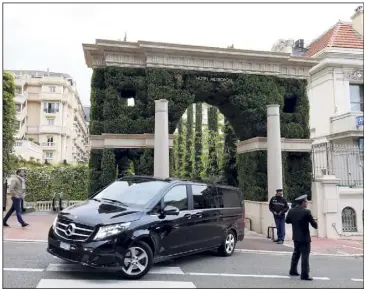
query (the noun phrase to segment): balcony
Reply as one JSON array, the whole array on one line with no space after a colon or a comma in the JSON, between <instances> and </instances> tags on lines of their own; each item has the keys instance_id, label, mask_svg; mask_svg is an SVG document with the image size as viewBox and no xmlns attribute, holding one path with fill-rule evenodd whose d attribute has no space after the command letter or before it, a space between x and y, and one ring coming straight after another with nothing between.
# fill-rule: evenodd
<instances>
[{"instance_id":1,"label":"balcony","mask_svg":"<svg viewBox=\"0 0 366 289\"><path fill-rule=\"evenodd\" d=\"M349 112L347 113L331 117L330 120L330 131L331 135L329 139L333 139L347 137L363 137L363 112ZM360 122L362 117L362 123Z\"/></svg>"},{"instance_id":2,"label":"balcony","mask_svg":"<svg viewBox=\"0 0 366 289\"><path fill-rule=\"evenodd\" d=\"M16 103L22 104L27 100L28 96L28 92L24 91L26 92L24 92L21 94L16 93L15 98L16 99L14 99Z\"/></svg>"},{"instance_id":3,"label":"balcony","mask_svg":"<svg viewBox=\"0 0 366 289\"><path fill-rule=\"evenodd\" d=\"M26 107L24 108L19 112L16 112L16 120L20 121L24 121L23 120L27 114L27 109Z\"/></svg>"},{"instance_id":4,"label":"balcony","mask_svg":"<svg viewBox=\"0 0 366 289\"><path fill-rule=\"evenodd\" d=\"M40 126L39 127L39 133L53 133L60 134L62 129L61 130L61 126L42 125Z\"/></svg>"},{"instance_id":5,"label":"balcony","mask_svg":"<svg viewBox=\"0 0 366 289\"><path fill-rule=\"evenodd\" d=\"M56 143L52 142L46 142L42 143L42 148L49 150L57 149L56 148Z\"/></svg>"},{"instance_id":6,"label":"balcony","mask_svg":"<svg viewBox=\"0 0 366 289\"><path fill-rule=\"evenodd\" d=\"M22 157L27 160L34 159L34 160L43 161L43 159L42 150L40 146L28 140L17 140L14 147L15 154Z\"/></svg>"},{"instance_id":7,"label":"balcony","mask_svg":"<svg viewBox=\"0 0 366 289\"><path fill-rule=\"evenodd\" d=\"M59 85L66 86L68 84L66 80L62 77L48 76L43 76L40 82L43 85Z\"/></svg>"},{"instance_id":8,"label":"balcony","mask_svg":"<svg viewBox=\"0 0 366 289\"><path fill-rule=\"evenodd\" d=\"M58 101L67 100L67 96L63 96L65 95L61 93L45 92L41 92L40 97L42 101Z\"/></svg>"}]
</instances>

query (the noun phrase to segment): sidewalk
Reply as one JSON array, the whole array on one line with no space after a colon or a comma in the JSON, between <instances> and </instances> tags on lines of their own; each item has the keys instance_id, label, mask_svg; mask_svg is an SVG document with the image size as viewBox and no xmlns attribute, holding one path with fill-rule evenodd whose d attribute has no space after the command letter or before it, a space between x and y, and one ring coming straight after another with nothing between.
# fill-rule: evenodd
<instances>
[{"instance_id":1,"label":"sidewalk","mask_svg":"<svg viewBox=\"0 0 366 289\"><path fill-rule=\"evenodd\" d=\"M3 239L5 240L9 239L14 240L23 240L36 241L40 240L47 241L48 232L56 215L55 213L41 212L36 212L32 213L22 214L23 219L30 225L24 228L18 223L16 218L15 213L9 218L8 223L9 227L3 227ZM3 217L5 214L3 212Z\"/></svg>"},{"instance_id":2,"label":"sidewalk","mask_svg":"<svg viewBox=\"0 0 366 289\"><path fill-rule=\"evenodd\" d=\"M363 240L336 239L330 239L313 237L311 245L311 251L318 254L342 255L363 255L364 251L364 247ZM293 248L293 242L287 241L284 245Z\"/></svg>"},{"instance_id":3,"label":"sidewalk","mask_svg":"<svg viewBox=\"0 0 366 289\"><path fill-rule=\"evenodd\" d=\"M56 215L55 213L41 212L36 212L23 215L25 221L31 225L23 229L17 221L15 214L9 219L8 223L10 227L3 228L4 240L39 241L47 241L48 232ZM313 237L312 239L311 248L312 254L337 255L344 256L359 255L363 255L363 240L359 238L361 240L337 239L339 240L317 238ZM253 251L265 251L291 253L293 250L293 245L292 241L286 241L284 245L275 244L271 239L268 239L263 235L258 234L252 231L246 230L245 237L243 242L238 243L237 248L238 249Z\"/></svg>"}]
</instances>

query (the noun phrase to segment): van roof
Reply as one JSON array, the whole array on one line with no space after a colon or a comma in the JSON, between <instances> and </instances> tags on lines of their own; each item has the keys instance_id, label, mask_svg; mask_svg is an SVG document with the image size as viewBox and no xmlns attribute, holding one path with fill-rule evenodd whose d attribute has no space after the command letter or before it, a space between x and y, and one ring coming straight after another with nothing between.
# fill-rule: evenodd
<instances>
[{"instance_id":1,"label":"van roof","mask_svg":"<svg viewBox=\"0 0 366 289\"><path fill-rule=\"evenodd\" d=\"M138 175L130 175L132 176L127 176L117 179L118 181L132 179L141 179L162 181L170 183L177 182L182 182L193 183L202 184L213 185L217 187L232 189L239 190L239 188L233 186L225 185L227 184L215 183L211 183L203 181L185 179L181 178L169 177L171 178L161 178L152 176Z\"/></svg>"}]
</instances>

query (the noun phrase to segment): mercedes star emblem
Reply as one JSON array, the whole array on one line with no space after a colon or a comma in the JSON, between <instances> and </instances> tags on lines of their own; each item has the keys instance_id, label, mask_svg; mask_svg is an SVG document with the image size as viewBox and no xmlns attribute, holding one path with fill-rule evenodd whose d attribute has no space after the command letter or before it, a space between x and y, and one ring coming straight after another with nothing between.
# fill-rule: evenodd
<instances>
[{"instance_id":1,"label":"mercedes star emblem","mask_svg":"<svg viewBox=\"0 0 366 289\"><path fill-rule=\"evenodd\" d=\"M72 223L68 225L65 231L65 234L68 236L74 235L73 234L75 230L75 225Z\"/></svg>"}]
</instances>

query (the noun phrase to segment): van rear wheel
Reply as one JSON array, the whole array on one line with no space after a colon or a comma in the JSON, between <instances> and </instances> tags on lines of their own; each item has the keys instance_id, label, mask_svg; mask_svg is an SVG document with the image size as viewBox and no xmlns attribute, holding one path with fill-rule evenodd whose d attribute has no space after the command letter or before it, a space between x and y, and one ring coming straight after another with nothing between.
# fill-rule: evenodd
<instances>
[{"instance_id":1,"label":"van rear wheel","mask_svg":"<svg viewBox=\"0 0 366 289\"><path fill-rule=\"evenodd\" d=\"M127 249L123 259L123 263L120 271L118 272L126 279L139 279L148 273L153 263L153 254L151 249L149 245L144 242L138 242L133 244Z\"/></svg>"},{"instance_id":2,"label":"van rear wheel","mask_svg":"<svg viewBox=\"0 0 366 289\"><path fill-rule=\"evenodd\" d=\"M231 230L230 229L227 233L226 237L222 245L219 247L218 252L221 256L226 256L224 257L231 256L234 252L236 244L236 238L235 233Z\"/></svg>"}]
</instances>

